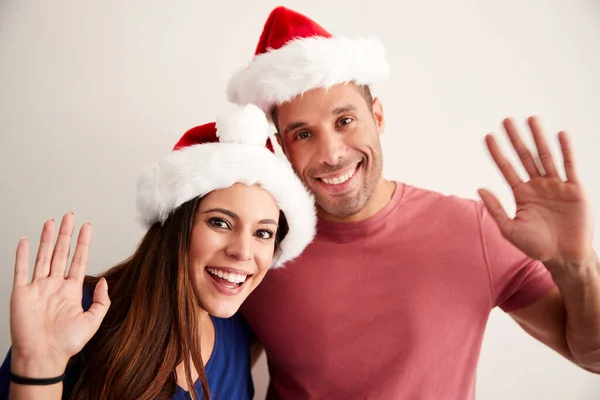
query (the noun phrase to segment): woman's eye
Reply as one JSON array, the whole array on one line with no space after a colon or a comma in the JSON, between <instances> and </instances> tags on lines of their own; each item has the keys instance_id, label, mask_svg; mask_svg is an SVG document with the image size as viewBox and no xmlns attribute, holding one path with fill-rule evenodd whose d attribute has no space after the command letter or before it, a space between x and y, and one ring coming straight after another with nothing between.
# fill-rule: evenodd
<instances>
[{"instance_id":1,"label":"woman's eye","mask_svg":"<svg viewBox=\"0 0 600 400\"><path fill-rule=\"evenodd\" d=\"M256 236L262 239L269 239L273 237L273 232L269 230L260 230L256 232Z\"/></svg>"},{"instance_id":2,"label":"woman's eye","mask_svg":"<svg viewBox=\"0 0 600 400\"><path fill-rule=\"evenodd\" d=\"M209 224L217 228L226 229L230 228L229 227L229 225L225 219L219 218L214 217L216 218L211 218L208 220Z\"/></svg>"}]
</instances>

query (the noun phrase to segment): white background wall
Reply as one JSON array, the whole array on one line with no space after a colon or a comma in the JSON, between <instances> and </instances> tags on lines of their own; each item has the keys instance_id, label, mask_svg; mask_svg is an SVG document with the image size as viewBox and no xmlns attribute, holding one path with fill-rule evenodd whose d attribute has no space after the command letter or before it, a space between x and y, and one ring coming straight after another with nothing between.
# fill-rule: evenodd
<instances>
[{"instance_id":1,"label":"white background wall","mask_svg":"<svg viewBox=\"0 0 600 400\"><path fill-rule=\"evenodd\" d=\"M183 1L61 1L3 0L0 4L0 239L1 278L0 283L0 348L7 349L10 343L8 320L14 249L21 235L37 240L43 221L74 210L79 224L90 220L95 228L89 272L97 273L129 255L143 232L134 219L134 189L138 168L166 153L186 129L214 119L215 114L226 109L224 89L228 75L251 58L267 13L279 3L267 0L229 2ZM399 0L341 1L297 0L284 4L311 16L333 33L346 35L377 34L387 47L394 74L389 84L376 89L387 113L388 123L384 138L385 176L443 192L474 198L480 185L492 188L512 213L511 195L483 146L484 133L499 132L502 117L515 116L522 125L528 115L539 114L552 135L553 149L557 150L554 133L563 128L571 132L582 177L595 208L595 226L600 228L600 189L598 153L600 133L600 3L596 0L413 1ZM523 399L600 399L600 377L581 371L527 336L502 312L493 312L486 337L478 376L478 398L486 400ZM267 378L264 361L255 372L258 399L264 392ZM598 235L593 244L600 250Z\"/></svg>"}]
</instances>

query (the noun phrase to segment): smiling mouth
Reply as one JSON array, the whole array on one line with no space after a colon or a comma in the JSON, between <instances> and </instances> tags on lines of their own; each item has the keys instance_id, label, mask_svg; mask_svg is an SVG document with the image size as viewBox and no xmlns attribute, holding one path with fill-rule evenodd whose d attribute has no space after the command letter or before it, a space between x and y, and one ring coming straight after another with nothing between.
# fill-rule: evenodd
<instances>
[{"instance_id":1,"label":"smiling mouth","mask_svg":"<svg viewBox=\"0 0 600 400\"><path fill-rule=\"evenodd\" d=\"M317 180L329 185L338 185L342 184L346 182L353 177L356 171L358 170L362 163L361 161L353 165L353 167L342 174L341 175L325 177L317 178Z\"/></svg>"},{"instance_id":2,"label":"smiling mouth","mask_svg":"<svg viewBox=\"0 0 600 400\"><path fill-rule=\"evenodd\" d=\"M211 267L205 269L211 278L217 283L226 287L230 289L236 289L242 286L247 280L247 278L253 276L250 274L243 274L227 272L217 268L209 268Z\"/></svg>"}]
</instances>

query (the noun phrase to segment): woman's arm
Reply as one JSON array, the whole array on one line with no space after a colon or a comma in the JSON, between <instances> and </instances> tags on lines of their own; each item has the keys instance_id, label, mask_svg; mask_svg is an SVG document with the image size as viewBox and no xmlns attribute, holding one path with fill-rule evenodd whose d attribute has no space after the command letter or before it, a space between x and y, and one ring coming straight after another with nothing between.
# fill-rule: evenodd
<instances>
[{"instance_id":1,"label":"woman's arm","mask_svg":"<svg viewBox=\"0 0 600 400\"><path fill-rule=\"evenodd\" d=\"M37 399L51 400L61 398L63 387L61 379L53 379L63 375L70 358L79 352L97 331L110 305L107 283L103 278L95 287L92 306L85 312L81 303L84 279L91 237L91 226L87 223L81 228L70 268L66 276L66 268L74 226L74 218L72 214L66 214L62 221L54 249L54 220L47 221L44 225L31 282L29 282L29 245L27 239L22 239L17 246L13 287L11 296L10 317L12 345L10 400Z\"/></svg>"},{"instance_id":2,"label":"woman's arm","mask_svg":"<svg viewBox=\"0 0 600 400\"><path fill-rule=\"evenodd\" d=\"M62 376L65 370L66 365L51 359L29 359L21 355L13 353L11 357L11 373L20 377L27 377L37 379L53 378ZM16 383L11 379L10 388L10 400L56 399L61 399L63 388L62 380L55 383L40 385L35 385L24 383Z\"/></svg>"}]
</instances>

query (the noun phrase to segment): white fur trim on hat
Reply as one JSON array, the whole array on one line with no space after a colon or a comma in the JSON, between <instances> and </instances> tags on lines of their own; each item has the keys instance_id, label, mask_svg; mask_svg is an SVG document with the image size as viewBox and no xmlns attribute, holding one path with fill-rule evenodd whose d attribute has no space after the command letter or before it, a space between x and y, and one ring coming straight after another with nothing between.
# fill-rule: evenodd
<instances>
[{"instance_id":1,"label":"white fur trim on hat","mask_svg":"<svg viewBox=\"0 0 600 400\"><path fill-rule=\"evenodd\" d=\"M270 108L275 105L284 103L305 92L315 88L328 88L338 84L354 82L360 85L371 85L385 80L389 77L390 71L385 49L376 37L351 39L343 37L309 37L291 41L281 48L257 55L249 66L236 72L228 82L227 93L229 101L240 105L254 104L261 108L270 119Z\"/></svg>"},{"instance_id":2,"label":"white fur trim on hat","mask_svg":"<svg viewBox=\"0 0 600 400\"><path fill-rule=\"evenodd\" d=\"M269 124L264 112L255 105L249 104L232 112L226 116L219 117L216 121L217 136L220 143L233 143L264 146L269 136Z\"/></svg>"},{"instance_id":3,"label":"white fur trim on hat","mask_svg":"<svg viewBox=\"0 0 600 400\"><path fill-rule=\"evenodd\" d=\"M204 196L215 190L229 187L237 183L251 185L258 184L273 196L278 206L284 213L289 226L289 231L274 257L274 267L278 267L300 255L304 249L314 238L316 227L316 213L312 197L295 174L288 163L274 155L264 146L231 143L205 143L191 146L175 151L143 170L138 182L136 202L139 214L147 227L157 222L163 223L176 208L195 197Z\"/></svg>"}]
</instances>

